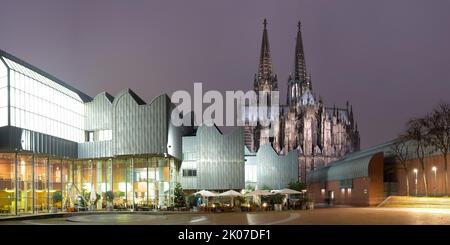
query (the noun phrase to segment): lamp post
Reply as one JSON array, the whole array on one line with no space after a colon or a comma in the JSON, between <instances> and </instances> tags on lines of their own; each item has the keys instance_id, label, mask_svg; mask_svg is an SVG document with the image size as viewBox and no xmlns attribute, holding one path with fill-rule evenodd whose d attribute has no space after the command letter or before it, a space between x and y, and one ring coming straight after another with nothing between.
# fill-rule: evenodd
<instances>
[{"instance_id":1,"label":"lamp post","mask_svg":"<svg viewBox=\"0 0 450 245\"><path fill-rule=\"evenodd\" d=\"M415 173L415 191L417 197L418 195L418 185L417 187L418 183L418 172L417 168L414 168L413 172Z\"/></svg>"},{"instance_id":2,"label":"lamp post","mask_svg":"<svg viewBox=\"0 0 450 245\"><path fill-rule=\"evenodd\" d=\"M438 167L434 166L433 165L432 170L434 173L434 195L436 198L437 183L437 176L436 171L437 173L437 168Z\"/></svg>"}]
</instances>

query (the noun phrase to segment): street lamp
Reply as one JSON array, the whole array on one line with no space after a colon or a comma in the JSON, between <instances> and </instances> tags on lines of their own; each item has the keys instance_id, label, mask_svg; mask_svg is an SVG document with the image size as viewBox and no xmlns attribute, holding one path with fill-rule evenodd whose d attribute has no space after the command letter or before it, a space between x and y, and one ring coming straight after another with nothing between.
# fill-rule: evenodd
<instances>
[{"instance_id":1,"label":"street lamp","mask_svg":"<svg viewBox=\"0 0 450 245\"><path fill-rule=\"evenodd\" d=\"M432 170L434 173L434 196L436 196L437 182L437 178L436 171L437 173L437 168L438 167L434 166L433 165Z\"/></svg>"},{"instance_id":2,"label":"street lamp","mask_svg":"<svg viewBox=\"0 0 450 245\"><path fill-rule=\"evenodd\" d=\"M416 168L415 167L413 171L415 174L415 191L417 197L418 194L418 187L417 189L418 181L418 169Z\"/></svg>"}]
</instances>

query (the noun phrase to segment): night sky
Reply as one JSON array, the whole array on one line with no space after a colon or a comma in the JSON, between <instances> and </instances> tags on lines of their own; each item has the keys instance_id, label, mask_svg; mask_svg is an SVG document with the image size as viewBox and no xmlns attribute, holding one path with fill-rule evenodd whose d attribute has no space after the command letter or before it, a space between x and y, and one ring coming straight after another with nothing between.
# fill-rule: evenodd
<instances>
[{"instance_id":1,"label":"night sky","mask_svg":"<svg viewBox=\"0 0 450 245\"><path fill-rule=\"evenodd\" d=\"M423 115L441 101L450 102L450 0L418 1L409 0L363 1L359 0L319 1L219 1L136 1L60 1L44 1L0 0L0 48L54 75L91 96L106 90L113 96L127 86L148 102L157 95L181 89L192 91L194 82L202 81L204 89L231 90L247 90L252 88L254 74L257 69L262 31L262 20L267 18L274 70L278 77L282 103L285 99L287 78L293 67L297 20L303 22L303 37L307 67L312 75L313 90L329 106L336 105L344 107L347 100L352 104L361 134L362 148L392 139L404 129L405 122L411 117Z\"/></svg>"}]
</instances>

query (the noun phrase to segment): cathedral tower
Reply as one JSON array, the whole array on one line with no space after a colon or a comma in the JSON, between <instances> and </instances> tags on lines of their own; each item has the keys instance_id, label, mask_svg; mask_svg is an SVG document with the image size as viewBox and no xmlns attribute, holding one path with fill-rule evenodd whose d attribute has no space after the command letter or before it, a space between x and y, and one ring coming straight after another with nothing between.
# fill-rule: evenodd
<instances>
[{"instance_id":1,"label":"cathedral tower","mask_svg":"<svg viewBox=\"0 0 450 245\"><path fill-rule=\"evenodd\" d=\"M277 76L273 73L270 47L269 42L267 26L267 20L264 18L263 25L263 31L259 63L257 72L254 76L254 90L257 95L257 101L259 106L267 106L267 112L268 114L263 117L270 119L270 126L262 126L259 120L256 124L256 126L246 126L245 128L244 139L245 143L249 150L254 152L258 150L261 145L270 143L276 150L280 150L280 141L279 136L280 136L278 127L279 121L278 115L271 115L271 110L269 109L274 103L271 99L274 92L278 92ZM261 101L262 97L266 101Z\"/></svg>"}]
</instances>

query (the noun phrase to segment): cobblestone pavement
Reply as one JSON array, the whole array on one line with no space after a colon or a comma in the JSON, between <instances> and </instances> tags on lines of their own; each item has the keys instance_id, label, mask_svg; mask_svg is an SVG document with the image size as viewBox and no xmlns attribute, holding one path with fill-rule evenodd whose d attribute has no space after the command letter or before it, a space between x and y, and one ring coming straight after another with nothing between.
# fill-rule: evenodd
<instances>
[{"instance_id":1,"label":"cobblestone pavement","mask_svg":"<svg viewBox=\"0 0 450 245\"><path fill-rule=\"evenodd\" d=\"M42 219L34 219L11 221L0 221L0 225L8 225L12 224L21 225L81 225L85 224L102 225L109 225L113 224L122 225L181 225L185 224L190 225L220 224L224 225L233 224L239 225L241 224L258 225L267 224L271 225L286 224L339 225L368 224L436 224L450 224L450 209L401 208L320 208L322 209L275 212L242 213L199 213L163 214L96 214L66 217Z\"/></svg>"}]
</instances>

